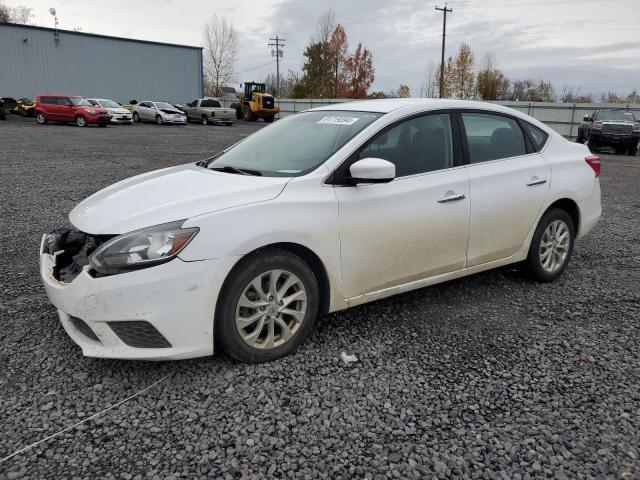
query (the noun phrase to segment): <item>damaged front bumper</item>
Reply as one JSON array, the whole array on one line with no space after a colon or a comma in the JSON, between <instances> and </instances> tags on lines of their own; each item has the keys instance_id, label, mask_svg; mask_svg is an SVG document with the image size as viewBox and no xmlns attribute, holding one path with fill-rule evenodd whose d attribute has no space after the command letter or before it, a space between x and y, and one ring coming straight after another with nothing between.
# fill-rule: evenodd
<instances>
[{"instance_id":1,"label":"damaged front bumper","mask_svg":"<svg viewBox=\"0 0 640 480\"><path fill-rule=\"evenodd\" d=\"M40 263L41 277L51 303L55 306L64 329L74 342L80 346L85 356L122 359L167 360L199 357L213 354L213 318L217 297L225 277L238 258L232 258L186 262L179 258L161 265L114 275L97 277L88 264L82 266L75 276L60 276L70 258L78 258L65 253L64 245L56 247L61 249L50 253L51 238L44 235L40 249Z\"/></svg>"}]
</instances>

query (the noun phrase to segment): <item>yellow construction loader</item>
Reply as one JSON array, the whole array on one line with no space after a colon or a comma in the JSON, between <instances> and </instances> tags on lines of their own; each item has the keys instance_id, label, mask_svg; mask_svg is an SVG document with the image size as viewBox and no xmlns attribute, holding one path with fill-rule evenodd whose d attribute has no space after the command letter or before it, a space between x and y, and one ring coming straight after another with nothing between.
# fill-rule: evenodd
<instances>
[{"instance_id":1,"label":"yellow construction loader","mask_svg":"<svg viewBox=\"0 0 640 480\"><path fill-rule=\"evenodd\" d=\"M274 96L266 92L265 83L247 82L244 85L244 92L238 96L240 103L241 114L245 121L255 121L259 118L263 118L266 123L271 123L280 109L275 106L275 101Z\"/></svg>"}]
</instances>

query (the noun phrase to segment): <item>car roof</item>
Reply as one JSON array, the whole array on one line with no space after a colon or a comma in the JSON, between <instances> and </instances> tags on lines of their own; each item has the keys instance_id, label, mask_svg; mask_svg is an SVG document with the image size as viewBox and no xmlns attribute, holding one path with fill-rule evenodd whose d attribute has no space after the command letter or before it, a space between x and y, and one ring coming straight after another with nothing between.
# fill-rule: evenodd
<instances>
[{"instance_id":1,"label":"car roof","mask_svg":"<svg viewBox=\"0 0 640 480\"><path fill-rule=\"evenodd\" d=\"M457 109L479 109L499 111L514 113L513 109L492 103L473 101L449 99L419 98L393 98L389 99L361 100L344 103L330 104L315 108L314 110L358 111L363 111L377 113L389 113L395 110L412 107L416 110Z\"/></svg>"}]
</instances>

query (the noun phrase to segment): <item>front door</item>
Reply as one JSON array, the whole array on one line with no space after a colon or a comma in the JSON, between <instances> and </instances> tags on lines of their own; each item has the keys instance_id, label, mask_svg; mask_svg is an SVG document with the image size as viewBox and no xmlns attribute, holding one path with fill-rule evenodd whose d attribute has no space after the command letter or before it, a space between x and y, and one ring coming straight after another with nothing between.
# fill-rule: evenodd
<instances>
[{"instance_id":1,"label":"front door","mask_svg":"<svg viewBox=\"0 0 640 480\"><path fill-rule=\"evenodd\" d=\"M470 208L468 175L464 166L460 166L459 150L449 113L435 113L405 120L383 131L362 148L349 162L370 157L388 160L396 165L396 177L391 183L334 187L339 204L342 280L345 297L350 298L464 268L466 251Z\"/></svg>"},{"instance_id":2,"label":"front door","mask_svg":"<svg viewBox=\"0 0 640 480\"><path fill-rule=\"evenodd\" d=\"M463 112L462 117L468 143L469 161L467 168L470 180L471 212L467 261L470 267L509 257L520 249L533 226L545 201L550 186L550 166L541 154L527 147L524 133L515 119L501 115L477 112Z\"/></svg>"}]
</instances>

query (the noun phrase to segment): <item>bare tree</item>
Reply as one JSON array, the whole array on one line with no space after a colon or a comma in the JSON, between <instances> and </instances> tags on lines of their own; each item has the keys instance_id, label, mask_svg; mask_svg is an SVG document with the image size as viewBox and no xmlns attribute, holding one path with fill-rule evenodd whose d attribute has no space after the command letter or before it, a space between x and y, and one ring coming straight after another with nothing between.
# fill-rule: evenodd
<instances>
[{"instance_id":1,"label":"bare tree","mask_svg":"<svg viewBox=\"0 0 640 480\"><path fill-rule=\"evenodd\" d=\"M214 95L220 95L221 87L227 85L235 80L234 68L238 57L238 35L231 21L226 18L215 15L203 26L204 62L205 73L208 78L208 91Z\"/></svg>"},{"instance_id":2,"label":"bare tree","mask_svg":"<svg viewBox=\"0 0 640 480\"><path fill-rule=\"evenodd\" d=\"M434 61L430 60L426 68L424 80L421 84L420 93L420 97L433 98L437 97L437 91L438 85L436 84L435 65Z\"/></svg>"},{"instance_id":3,"label":"bare tree","mask_svg":"<svg viewBox=\"0 0 640 480\"><path fill-rule=\"evenodd\" d=\"M12 8L8 7L0 0L0 22L6 22L20 24L32 24L32 20L34 16L33 9L25 6L21 5Z\"/></svg>"},{"instance_id":4,"label":"bare tree","mask_svg":"<svg viewBox=\"0 0 640 480\"><path fill-rule=\"evenodd\" d=\"M328 43L337 26L335 11L329 9L322 14L317 23L316 30L312 35L310 41L311 44L322 43Z\"/></svg>"}]
</instances>

